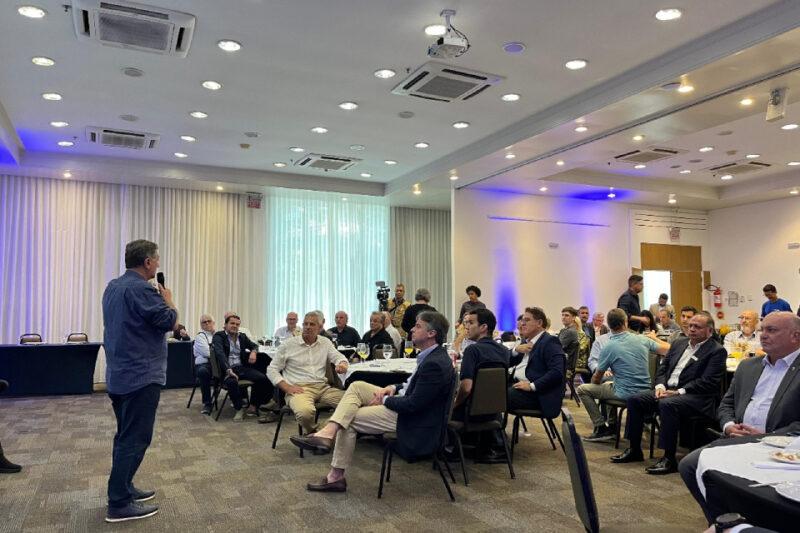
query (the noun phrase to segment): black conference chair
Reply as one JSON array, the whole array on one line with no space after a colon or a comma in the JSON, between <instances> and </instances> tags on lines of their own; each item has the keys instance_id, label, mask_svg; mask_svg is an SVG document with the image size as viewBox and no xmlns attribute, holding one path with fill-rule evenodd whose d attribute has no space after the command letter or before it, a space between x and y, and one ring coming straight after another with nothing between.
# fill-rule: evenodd
<instances>
[{"instance_id":1,"label":"black conference chair","mask_svg":"<svg viewBox=\"0 0 800 533\"><path fill-rule=\"evenodd\" d=\"M454 372L450 392L447 397L447 403L442 407L443 415L441 430L438 436L438 441L436 451L432 454L433 464L438 471L447 491L451 501L455 502L455 497L444 473L443 465L455 484L455 479L448 463L444 457L444 449L448 427L448 422L452 414L452 407L459 382L458 374ZM382 497L384 482L388 483L390 480L392 461L393 456L395 452L395 446L397 439L397 433L386 433L382 435L385 443L380 475L380 480L378 492L378 498ZM404 458L409 462L422 458Z\"/></svg>"},{"instance_id":2,"label":"black conference chair","mask_svg":"<svg viewBox=\"0 0 800 533\"><path fill-rule=\"evenodd\" d=\"M574 423L573 418L568 409L562 407L562 429L567 445L565 450L575 502L577 512L585 529L589 533L596 533L600 531L598 511L587 461L581 438L577 432Z\"/></svg>"},{"instance_id":3,"label":"black conference chair","mask_svg":"<svg viewBox=\"0 0 800 533\"><path fill-rule=\"evenodd\" d=\"M220 368L219 363L212 348L209 358L212 370L212 381L217 384L214 387L212 397L212 401L217 411L215 421L218 421L225 404L229 396L229 392L225 387ZM253 386L253 382L252 381L240 378L237 384L240 389L246 389ZM220 392L225 388L225 396L224 396L221 404L218 404L218 399Z\"/></svg>"},{"instance_id":4,"label":"black conference chair","mask_svg":"<svg viewBox=\"0 0 800 533\"><path fill-rule=\"evenodd\" d=\"M19 344L23 345L26 344L34 344L43 342L41 334L36 333L25 333L19 337Z\"/></svg>"},{"instance_id":5,"label":"black conference chair","mask_svg":"<svg viewBox=\"0 0 800 533\"><path fill-rule=\"evenodd\" d=\"M86 333L78 332L73 332L68 335L66 339L66 343L88 343L88 336Z\"/></svg>"}]
</instances>

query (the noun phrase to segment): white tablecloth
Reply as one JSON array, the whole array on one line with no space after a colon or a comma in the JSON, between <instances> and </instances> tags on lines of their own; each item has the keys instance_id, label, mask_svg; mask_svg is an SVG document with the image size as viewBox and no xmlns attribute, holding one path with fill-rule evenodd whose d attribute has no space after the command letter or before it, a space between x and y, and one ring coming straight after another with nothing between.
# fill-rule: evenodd
<instances>
[{"instance_id":1,"label":"white tablecloth","mask_svg":"<svg viewBox=\"0 0 800 533\"><path fill-rule=\"evenodd\" d=\"M397 358L397 359L382 360L378 359L364 362L350 363L347 371L343 374L339 374L340 381L344 384L351 375L355 372L361 371L372 372L404 372L409 374L413 372L417 363L416 359Z\"/></svg>"},{"instance_id":2,"label":"white tablecloth","mask_svg":"<svg viewBox=\"0 0 800 533\"><path fill-rule=\"evenodd\" d=\"M700 453L696 475L698 486L704 497L706 492L702 477L707 470L713 470L751 480L757 483L770 483L782 481L800 482L800 472L795 465L781 463L773 460L768 455L780 449L760 443L747 443L742 445L719 446L705 449ZM756 464L762 464L771 468L758 468Z\"/></svg>"}]
</instances>

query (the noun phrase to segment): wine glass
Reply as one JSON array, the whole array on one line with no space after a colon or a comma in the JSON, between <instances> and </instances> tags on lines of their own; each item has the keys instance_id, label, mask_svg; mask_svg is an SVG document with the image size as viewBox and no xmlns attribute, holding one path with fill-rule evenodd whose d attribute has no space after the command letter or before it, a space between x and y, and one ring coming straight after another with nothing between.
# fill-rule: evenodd
<instances>
[{"instance_id":1,"label":"wine glass","mask_svg":"<svg viewBox=\"0 0 800 533\"><path fill-rule=\"evenodd\" d=\"M367 344L365 343L358 343L357 345L356 352L358 355L362 360L362 362L366 361L368 354L367 348Z\"/></svg>"},{"instance_id":2,"label":"wine glass","mask_svg":"<svg viewBox=\"0 0 800 533\"><path fill-rule=\"evenodd\" d=\"M338 337L337 333L331 333L331 338L334 345L334 346L338 346Z\"/></svg>"},{"instance_id":3,"label":"wine glass","mask_svg":"<svg viewBox=\"0 0 800 533\"><path fill-rule=\"evenodd\" d=\"M382 352L384 359L388 360L392 357L393 347L389 344L384 344L382 348Z\"/></svg>"},{"instance_id":4,"label":"wine glass","mask_svg":"<svg viewBox=\"0 0 800 533\"><path fill-rule=\"evenodd\" d=\"M413 342L410 340L406 340L404 344L404 351L405 357L409 357L413 351L414 350L413 346Z\"/></svg>"}]
</instances>

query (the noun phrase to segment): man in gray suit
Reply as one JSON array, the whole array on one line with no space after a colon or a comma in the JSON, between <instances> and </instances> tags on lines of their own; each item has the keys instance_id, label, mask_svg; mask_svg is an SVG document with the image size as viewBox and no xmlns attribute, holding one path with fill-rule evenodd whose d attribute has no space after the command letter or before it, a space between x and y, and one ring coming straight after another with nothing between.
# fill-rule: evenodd
<instances>
[{"instance_id":1,"label":"man in gray suit","mask_svg":"<svg viewBox=\"0 0 800 533\"><path fill-rule=\"evenodd\" d=\"M740 363L730 387L724 397L718 411L718 420L725 436L731 438L772 433L800 420L800 363L797 359L800 352L800 318L789 312L773 312L762 321L762 346L767 355L763 357L745 359ZM716 518L716 510L708 508L705 500L699 490L696 479L696 471L701 448L687 455L679 464L679 470L684 482L700 505L710 523Z\"/></svg>"}]
</instances>

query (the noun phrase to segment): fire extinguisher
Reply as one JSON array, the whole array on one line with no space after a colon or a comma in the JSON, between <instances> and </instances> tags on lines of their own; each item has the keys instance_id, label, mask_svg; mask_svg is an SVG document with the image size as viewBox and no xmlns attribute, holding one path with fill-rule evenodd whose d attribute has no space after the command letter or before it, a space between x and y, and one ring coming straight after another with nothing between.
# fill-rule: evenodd
<instances>
[{"instance_id":1,"label":"fire extinguisher","mask_svg":"<svg viewBox=\"0 0 800 533\"><path fill-rule=\"evenodd\" d=\"M713 306L716 308L722 308L722 293L721 289L717 286L713 285L708 285L707 289L712 291L713 299Z\"/></svg>"}]
</instances>

